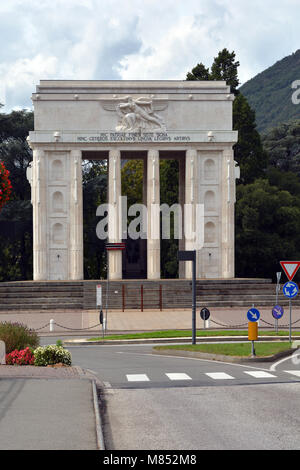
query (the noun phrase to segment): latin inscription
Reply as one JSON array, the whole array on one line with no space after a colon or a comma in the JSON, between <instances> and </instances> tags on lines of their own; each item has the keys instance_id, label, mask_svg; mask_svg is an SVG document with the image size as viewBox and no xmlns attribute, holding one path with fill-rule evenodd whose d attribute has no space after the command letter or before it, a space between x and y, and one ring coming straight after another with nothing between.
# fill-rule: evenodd
<instances>
[{"instance_id":1,"label":"latin inscription","mask_svg":"<svg viewBox=\"0 0 300 470\"><path fill-rule=\"evenodd\" d=\"M191 139L188 135L172 135L172 136L167 133L162 132L150 133L141 133L111 132L103 132L96 135L85 135L77 136L77 142L93 143L94 142L159 142L189 142Z\"/></svg>"}]
</instances>

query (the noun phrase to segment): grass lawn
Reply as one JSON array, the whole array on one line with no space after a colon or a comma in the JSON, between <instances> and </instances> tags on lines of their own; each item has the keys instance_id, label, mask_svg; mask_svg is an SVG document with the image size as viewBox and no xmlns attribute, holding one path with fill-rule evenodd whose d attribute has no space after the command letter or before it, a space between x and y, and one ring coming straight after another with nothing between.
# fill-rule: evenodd
<instances>
[{"instance_id":1,"label":"grass lawn","mask_svg":"<svg viewBox=\"0 0 300 470\"><path fill-rule=\"evenodd\" d=\"M153 348L156 350L170 350L193 351L197 351L205 353L218 354L222 355L235 356L239 356L244 357L251 356L251 342L247 343L216 344L194 345L178 345L158 346ZM289 349L291 348L290 342L271 343L257 342L255 345L256 356L261 357L270 356Z\"/></svg>"},{"instance_id":2,"label":"grass lawn","mask_svg":"<svg viewBox=\"0 0 300 470\"><path fill-rule=\"evenodd\" d=\"M141 339L169 338L188 337L192 337L192 331L170 330L165 331L161 331L138 333L127 334L119 335L109 335L104 337L104 340ZM197 337L207 337L230 336L244 336L248 337L248 330L197 330ZM289 335L288 331L279 331L277 335L273 329L268 331L260 331L258 336L287 336ZM89 339L89 341L102 341L102 336L98 337L94 337ZM300 332L293 332L293 336L299 336Z\"/></svg>"}]
</instances>

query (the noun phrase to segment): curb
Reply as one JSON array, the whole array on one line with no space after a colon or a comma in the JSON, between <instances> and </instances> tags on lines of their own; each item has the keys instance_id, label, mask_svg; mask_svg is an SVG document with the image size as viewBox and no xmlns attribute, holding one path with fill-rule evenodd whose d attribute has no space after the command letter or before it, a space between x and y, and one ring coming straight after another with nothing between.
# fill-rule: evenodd
<instances>
[{"instance_id":1,"label":"curb","mask_svg":"<svg viewBox=\"0 0 300 470\"><path fill-rule=\"evenodd\" d=\"M66 346L89 346L98 345L96 346L131 344L141 344L164 343L191 343L193 337L178 337L176 338L156 338L117 340L111 340L89 341L86 339L80 339L66 340L62 342ZM197 337L197 343L219 342L238 342L243 341L248 342L248 336L212 336L210 337ZM285 342L289 339L288 336L260 336L257 341L259 342L262 341L264 342L269 341L281 341ZM299 339L299 336L295 337L292 337L293 341Z\"/></svg>"},{"instance_id":2,"label":"curb","mask_svg":"<svg viewBox=\"0 0 300 470\"><path fill-rule=\"evenodd\" d=\"M297 348L290 349L276 354L272 356L260 357L249 358L245 358L237 356L232 356L213 354L198 352L179 350L155 350L153 347L153 354L169 356L185 357L189 357L201 359L224 362L235 363L242 363L265 362L273 362L279 359L292 355L297 349Z\"/></svg>"},{"instance_id":3,"label":"curb","mask_svg":"<svg viewBox=\"0 0 300 470\"><path fill-rule=\"evenodd\" d=\"M92 383L93 397L94 408L95 414L96 427L96 431L98 450L100 451L104 451L105 449L104 436L103 437L102 425L101 414L100 414L98 398L96 384L96 380L94 379L90 379Z\"/></svg>"}]
</instances>

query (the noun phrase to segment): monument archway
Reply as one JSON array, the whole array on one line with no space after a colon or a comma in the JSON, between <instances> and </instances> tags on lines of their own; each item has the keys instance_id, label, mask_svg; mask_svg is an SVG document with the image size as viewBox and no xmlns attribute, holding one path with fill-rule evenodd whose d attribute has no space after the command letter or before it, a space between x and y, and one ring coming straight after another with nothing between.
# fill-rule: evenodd
<instances>
[{"instance_id":1,"label":"monument archway","mask_svg":"<svg viewBox=\"0 0 300 470\"><path fill-rule=\"evenodd\" d=\"M234 162L233 147L237 140L237 132L232 130L232 104L234 97L224 81L72 81L42 80L32 96L34 108L34 131L30 132L28 140L33 152L33 161L28 171L28 178L32 187L34 280L83 280L82 156L88 153L101 152L108 160L108 201L109 205L108 222L110 242L120 242L123 237L120 215L122 211L121 186L121 155L138 153L143 155L145 168L144 191L144 202L147 207L147 279L160 279L160 214L159 161L169 153L178 154L179 168L179 203L183 210L182 227L192 229L193 236L187 236L184 229L179 242L180 249L197 250L197 278L234 278L234 224L235 180L239 175L239 170ZM109 279L122 279L122 252L110 251L109 256ZM203 245L197 243L198 206L204 206L204 215L201 220L203 232ZM192 266L188 263L182 263L179 277L188 279L192 278Z\"/></svg>"}]
</instances>

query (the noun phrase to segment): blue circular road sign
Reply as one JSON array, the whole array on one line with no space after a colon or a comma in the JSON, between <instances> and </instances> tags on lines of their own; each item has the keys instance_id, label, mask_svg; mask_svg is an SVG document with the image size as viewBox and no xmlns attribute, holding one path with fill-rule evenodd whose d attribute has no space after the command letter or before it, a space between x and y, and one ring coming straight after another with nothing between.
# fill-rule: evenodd
<instances>
[{"instance_id":1,"label":"blue circular road sign","mask_svg":"<svg viewBox=\"0 0 300 470\"><path fill-rule=\"evenodd\" d=\"M299 289L296 283L289 281L283 287L283 294L287 297L291 299L297 296L299 292Z\"/></svg>"},{"instance_id":2,"label":"blue circular road sign","mask_svg":"<svg viewBox=\"0 0 300 470\"><path fill-rule=\"evenodd\" d=\"M260 313L257 309L253 308L247 312L247 317L250 322L256 322L258 321L260 317Z\"/></svg>"},{"instance_id":3,"label":"blue circular road sign","mask_svg":"<svg viewBox=\"0 0 300 470\"><path fill-rule=\"evenodd\" d=\"M277 320L282 318L282 317L284 313L284 309L280 305L276 305L272 310L272 314L273 318L277 319Z\"/></svg>"}]
</instances>

